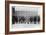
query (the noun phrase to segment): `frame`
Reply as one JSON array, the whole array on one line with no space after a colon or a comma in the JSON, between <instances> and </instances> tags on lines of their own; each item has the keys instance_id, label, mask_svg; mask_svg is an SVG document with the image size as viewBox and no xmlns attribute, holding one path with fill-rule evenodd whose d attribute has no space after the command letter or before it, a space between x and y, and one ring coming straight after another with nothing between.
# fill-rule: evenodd
<instances>
[{"instance_id":1,"label":"frame","mask_svg":"<svg viewBox=\"0 0 46 35\"><path fill-rule=\"evenodd\" d=\"M5 1L5 34L14 34L27 33L33 33L37 32L35 33L40 32L44 32L44 27L45 29L44 25L45 27L45 3L35 2L29 2L17 1ZM36 8L38 6L42 6L41 10L42 9L41 11L42 17L42 20L40 17L40 21L41 19L42 21L41 25L42 23L42 29L40 30L27 30L23 31L25 30L21 31L23 30L17 31L9 31L10 27L10 23L8 22L10 22L10 18L9 17L11 16L9 16L11 12L10 11L10 5L9 7L10 3L12 8L12 4L14 8L18 3L18 7L20 3L21 4L23 4L19 6L24 6L25 5L26 6L30 5L28 6L34 5L36 5ZM33 7L34 7L35 6L33 6ZM21 8L22 7L20 7L20 8ZM27 7L27 9L28 9L28 8ZM13 12L12 13L13 15Z\"/></svg>"}]
</instances>

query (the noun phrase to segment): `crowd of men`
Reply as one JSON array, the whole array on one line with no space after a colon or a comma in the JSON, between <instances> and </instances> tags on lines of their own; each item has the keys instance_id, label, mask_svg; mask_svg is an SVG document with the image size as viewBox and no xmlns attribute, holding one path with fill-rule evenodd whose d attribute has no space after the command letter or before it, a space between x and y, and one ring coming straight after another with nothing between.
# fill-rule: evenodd
<instances>
[{"instance_id":1,"label":"crowd of men","mask_svg":"<svg viewBox=\"0 0 46 35\"><path fill-rule=\"evenodd\" d=\"M12 22L14 25L16 21L17 24L17 22L22 23L26 23L27 21L27 23L31 22L29 23L34 22L35 25L37 23L35 22L40 22L40 16L33 16L35 17L31 16L31 17L27 19L26 17L22 16L16 17L18 16L12 16Z\"/></svg>"}]
</instances>

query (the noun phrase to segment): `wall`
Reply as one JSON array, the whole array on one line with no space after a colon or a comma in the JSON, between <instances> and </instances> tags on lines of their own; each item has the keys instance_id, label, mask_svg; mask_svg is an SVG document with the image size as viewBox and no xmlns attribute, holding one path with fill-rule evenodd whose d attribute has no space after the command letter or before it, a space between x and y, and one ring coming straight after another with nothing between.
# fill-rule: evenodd
<instances>
[{"instance_id":1,"label":"wall","mask_svg":"<svg viewBox=\"0 0 46 35\"><path fill-rule=\"evenodd\" d=\"M34 2L45 2L45 0L5 0L8 1L23 1Z\"/></svg>"}]
</instances>

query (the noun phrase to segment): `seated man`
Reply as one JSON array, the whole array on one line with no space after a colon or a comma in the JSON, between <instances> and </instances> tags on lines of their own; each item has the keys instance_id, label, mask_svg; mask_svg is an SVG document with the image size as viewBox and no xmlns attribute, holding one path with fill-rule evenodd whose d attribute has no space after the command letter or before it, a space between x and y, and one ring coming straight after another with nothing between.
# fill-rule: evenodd
<instances>
[{"instance_id":1,"label":"seated man","mask_svg":"<svg viewBox=\"0 0 46 35\"><path fill-rule=\"evenodd\" d=\"M19 20L19 22L23 23L25 20L24 16L23 18L22 16Z\"/></svg>"},{"instance_id":2,"label":"seated man","mask_svg":"<svg viewBox=\"0 0 46 35\"><path fill-rule=\"evenodd\" d=\"M16 21L17 24L18 20L17 16L12 16L12 24L15 24Z\"/></svg>"},{"instance_id":3,"label":"seated man","mask_svg":"<svg viewBox=\"0 0 46 35\"><path fill-rule=\"evenodd\" d=\"M38 20L37 18L38 24L40 21L40 16L38 16Z\"/></svg>"},{"instance_id":4,"label":"seated man","mask_svg":"<svg viewBox=\"0 0 46 35\"><path fill-rule=\"evenodd\" d=\"M33 17L30 17L30 22L34 21L33 20Z\"/></svg>"},{"instance_id":5,"label":"seated man","mask_svg":"<svg viewBox=\"0 0 46 35\"><path fill-rule=\"evenodd\" d=\"M39 24L40 20L40 17L38 16L34 16L34 23L35 25L37 21Z\"/></svg>"},{"instance_id":6,"label":"seated man","mask_svg":"<svg viewBox=\"0 0 46 35\"><path fill-rule=\"evenodd\" d=\"M38 17L34 16L34 24L36 24L37 18Z\"/></svg>"}]
</instances>

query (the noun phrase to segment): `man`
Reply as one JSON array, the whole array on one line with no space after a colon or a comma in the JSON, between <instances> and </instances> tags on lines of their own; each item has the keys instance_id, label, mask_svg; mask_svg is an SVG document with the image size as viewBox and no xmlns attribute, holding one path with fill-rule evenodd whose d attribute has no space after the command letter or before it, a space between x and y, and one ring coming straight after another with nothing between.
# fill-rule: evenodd
<instances>
[{"instance_id":1,"label":"man","mask_svg":"<svg viewBox=\"0 0 46 35\"><path fill-rule=\"evenodd\" d=\"M36 24L37 18L37 16L34 16L34 24Z\"/></svg>"},{"instance_id":2,"label":"man","mask_svg":"<svg viewBox=\"0 0 46 35\"><path fill-rule=\"evenodd\" d=\"M19 19L19 22L24 23L25 19L26 18L22 17Z\"/></svg>"}]
</instances>

